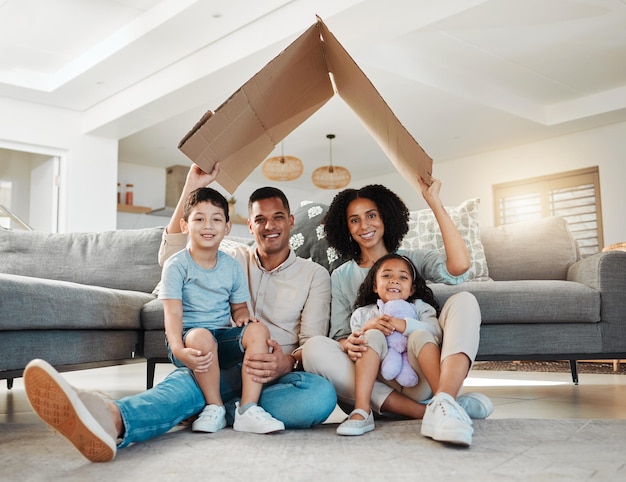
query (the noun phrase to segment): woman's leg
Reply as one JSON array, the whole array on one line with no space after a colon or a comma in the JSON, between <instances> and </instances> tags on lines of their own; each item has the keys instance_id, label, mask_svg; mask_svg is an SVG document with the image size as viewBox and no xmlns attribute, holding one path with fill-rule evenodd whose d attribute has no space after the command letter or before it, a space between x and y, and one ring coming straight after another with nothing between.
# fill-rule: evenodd
<instances>
[{"instance_id":1,"label":"woman's leg","mask_svg":"<svg viewBox=\"0 0 626 482\"><path fill-rule=\"evenodd\" d=\"M440 315L439 320L443 332L441 374L438 388L436 393L443 392L447 393L454 398L460 393L463 383L469 372L477 353L479 344L481 317L480 310L477 300L470 292L460 292L450 297L444 305Z\"/></svg>"},{"instance_id":2,"label":"woman's leg","mask_svg":"<svg viewBox=\"0 0 626 482\"><path fill-rule=\"evenodd\" d=\"M322 336L316 336L309 339L303 346L302 356L304 369L308 372L317 374L329 380L335 388L339 402L348 413L352 411L356 402L355 383L355 364L351 360L338 342L328 337ZM380 413L383 404L393 390L393 388L377 380L374 384L371 399L371 405L373 410Z\"/></svg>"}]
</instances>

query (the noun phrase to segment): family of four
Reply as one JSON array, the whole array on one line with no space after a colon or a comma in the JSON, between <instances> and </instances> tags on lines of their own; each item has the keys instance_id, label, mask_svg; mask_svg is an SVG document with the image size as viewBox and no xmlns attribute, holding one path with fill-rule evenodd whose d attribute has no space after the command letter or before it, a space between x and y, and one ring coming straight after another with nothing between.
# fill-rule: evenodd
<instances>
[{"instance_id":1,"label":"family of four","mask_svg":"<svg viewBox=\"0 0 626 482\"><path fill-rule=\"evenodd\" d=\"M23 373L28 400L39 417L69 440L89 461L111 461L119 448L161 435L184 421L193 419L192 431L213 433L231 424L234 430L257 433L272 433L287 429L309 428L325 422L338 404L351 415L336 429L339 435L361 435L374 429L374 415L392 414L422 420L421 434L441 442L469 447L473 435L472 420L489 416L494 408L488 398L480 393L460 393L477 352L481 319L477 300L467 292L456 293L440 306L425 280L454 284L466 281L470 262L468 250L439 198L440 182L436 180L429 186L418 177L423 196L439 223L446 251L398 250L408 227L408 208L396 194L379 184L342 191L332 201L324 223L327 241L347 261L330 275L323 266L296 256L288 241L295 220L283 191L272 187L259 188L248 199L248 226L256 245L230 249L219 246L231 228L227 202L221 194L207 186L218 177L218 163L209 174L192 164L173 216L165 230L158 255L163 271L159 298L163 300L167 349L175 370L152 389L114 401L73 387L45 360L31 360ZM380 376L380 368L389 351L385 337L396 331L407 337L406 358L416 373L416 383L405 386ZM380 303L404 302L413 309L408 317L381 313Z\"/></svg>"}]
</instances>

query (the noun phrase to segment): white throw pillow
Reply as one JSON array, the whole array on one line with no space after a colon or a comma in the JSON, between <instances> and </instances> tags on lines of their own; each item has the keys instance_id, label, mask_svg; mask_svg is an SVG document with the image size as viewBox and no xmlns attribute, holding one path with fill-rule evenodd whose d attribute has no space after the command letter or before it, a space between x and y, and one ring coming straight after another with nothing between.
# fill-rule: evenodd
<instances>
[{"instance_id":1,"label":"white throw pillow","mask_svg":"<svg viewBox=\"0 0 626 482\"><path fill-rule=\"evenodd\" d=\"M484 249L480 237L480 232L478 218L479 198L475 198L464 201L458 207L445 207L468 248L471 259L470 274L470 279L477 280L490 280ZM444 251L443 242L441 232L433 214L430 209L410 212L409 230L402 243L402 249L419 249Z\"/></svg>"}]
</instances>

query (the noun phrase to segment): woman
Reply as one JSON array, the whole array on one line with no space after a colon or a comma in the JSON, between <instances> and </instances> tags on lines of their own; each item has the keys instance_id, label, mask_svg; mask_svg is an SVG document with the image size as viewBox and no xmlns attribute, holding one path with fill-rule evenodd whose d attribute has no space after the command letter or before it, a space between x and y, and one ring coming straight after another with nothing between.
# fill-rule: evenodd
<instances>
[{"instance_id":1,"label":"woman","mask_svg":"<svg viewBox=\"0 0 626 482\"><path fill-rule=\"evenodd\" d=\"M348 189L337 194L330 205L324 224L327 241L348 261L332 272L332 293L330 338L316 337L309 339L303 349L303 362L305 370L325 376L334 384L340 401L345 405L354 406L354 362L368 349L362 337L351 332L349 323L358 289L372 265L382 256L396 251L410 258L424 278L429 281L456 284L466 281L471 258L465 244L439 197L441 182L434 179L430 187L418 176L422 195L435 216L442 234L445 252L417 250L397 251L403 238L407 232L409 212L403 201L393 192L381 185L369 185L358 190ZM473 432L471 418L486 418L494 409L488 398L480 394L468 394L457 397L477 353L481 318L478 304L474 296L467 292L460 292L450 297L443 306L439 318L443 333L440 368L432 373L420 366L419 359L423 347L434 341L423 334L409 337L410 360L421 381L414 387L406 388L390 382L376 381L371 400L373 409L379 413L388 412L415 419L422 419L422 434L439 441L462 445L470 445ZM357 420L364 417L356 413L349 418ZM427 406L422 403L432 397Z\"/></svg>"}]
</instances>

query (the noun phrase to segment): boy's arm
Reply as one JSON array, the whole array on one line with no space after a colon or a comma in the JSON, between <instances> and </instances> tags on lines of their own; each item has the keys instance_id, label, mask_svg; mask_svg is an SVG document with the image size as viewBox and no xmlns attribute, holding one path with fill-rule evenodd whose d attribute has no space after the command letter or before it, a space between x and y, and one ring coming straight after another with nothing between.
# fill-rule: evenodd
<instances>
[{"instance_id":1,"label":"boy's arm","mask_svg":"<svg viewBox=\"0 0 626 482\"><path fill-rule=\"evenodd\" d=\"M246 302L241 303L231 303L231 316L236 325L236 326L240 327L248 324L249 321L255 322L260 321L255 318L251 318Z\"/></svg>"},{"instance_id":2,"label":"boy's arm","mask_svg":"<svg viewBox=\"0 0 626 482\"><path fill-rule=\"evenodd\" d=\"M163 266L166 260L173 254L179 251L185 247L187 242L187 236L181 233L181 229L180 222L183 217L184 205L190 193L201 187L205 187L216 179L219 172L219 162L215 164L212 171L208 174L201 170L196 164L192 164L188 173L179 199L173 214L164 232L159 250L158 257L159 265Z\"/></svg>"},{"instance_id":3,"label":"boy's arm","mask_svg":"<svg viewBox=\"0 0 626 482\"><path fill-rule=\"evenodd\" d=\"M186 348L183 342L183 316L182 301L178 299L162 299L164 310L164 323L167 339L174 357L181 362L187 367L195 372L206 372L213 361L213 354L210 352L204 354L199 350L190 348Z\"/></svg>"},{"instance_id":4,"label":"boy's arm","mask_svg":"<svg viewBox=\"0 0 626 482\"><path fill-rule=\"evenodd\" d=\"M184 347L183 340L183 318L182 301L179 299L163 299L164 319L164 325L167 339L173 354L177 358Z\"/></svg>"}]
</instances>

